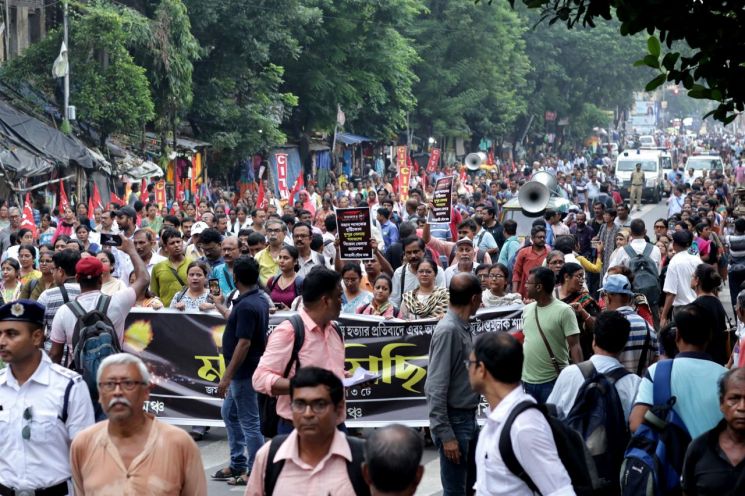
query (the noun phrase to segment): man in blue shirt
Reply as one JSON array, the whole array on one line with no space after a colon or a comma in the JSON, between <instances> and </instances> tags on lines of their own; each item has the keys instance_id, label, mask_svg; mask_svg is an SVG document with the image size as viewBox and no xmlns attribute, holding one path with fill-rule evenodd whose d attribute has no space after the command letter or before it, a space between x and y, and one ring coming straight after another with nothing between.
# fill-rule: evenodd
<instances>
[{"instance_id":1,"label":"man in blue shirt","mask_svg":"<svg viewBox=\"0 0 745 496\"><path fill-rule=\"evenodd\" d=\"M212 477L219 480L242 477L251 471L256 453L263 444L265 439L261 433L257 397L252 385L252 377L266 346L266 336L269 320L269 303L261 295L257 285L259 274L259 265L252 257L241 256L234 262L233 269L234 282L241 295L234 301L222 338L223 355L227 366L218 386L218 395L224 398L221 414L226 426L231 457L230 466L219 470ZM227 312L219 300L216 307L223 313Z\"/></svg>"},{"instance_id":2,"label":"man in blue shirt","mask_svg":"<svg viewBox=\"0 0 745 496\"><path fill-rule=\"evenodd\" d=\"M398 227L394 223L390 221L391 211L382 207L378 209L377 215L377 219L380 224L384 243L386 248L397 242L399 239Z\"/></svg>"}]
</instances>

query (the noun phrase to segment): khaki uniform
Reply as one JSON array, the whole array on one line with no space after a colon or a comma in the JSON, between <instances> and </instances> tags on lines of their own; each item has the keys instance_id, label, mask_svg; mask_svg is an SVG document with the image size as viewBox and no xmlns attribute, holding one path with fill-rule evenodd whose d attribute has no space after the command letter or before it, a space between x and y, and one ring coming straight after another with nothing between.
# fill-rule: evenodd
<instances>
[{"instance_id":1,"label":"khaki uniform","mask_svg":"<svg viewBox=\"0 0 745 496\"><path fill-rule=\"evenodd\" d=\"M645 181L644 173L641 171L634 171L631 175L630 200L630 209L633 211L634 205L638 205L638 208L641 208L642 194Z\"/></svg>"}]
</instances>

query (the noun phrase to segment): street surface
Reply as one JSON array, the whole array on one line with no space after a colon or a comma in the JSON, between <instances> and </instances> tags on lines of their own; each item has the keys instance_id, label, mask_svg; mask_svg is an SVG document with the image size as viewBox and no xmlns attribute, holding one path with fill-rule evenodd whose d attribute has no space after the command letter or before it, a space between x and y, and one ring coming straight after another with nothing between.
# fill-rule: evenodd
<instances>
[{"instance_id":1,"label":"street surface","mask_svg":"<svg viewBox=\"0 0 745 496\"><path fill-rule=\"evenodd\" d=\"M204 440L198 443L208 479L208 491L210 496L221 496L242 494L245 488L229 487L227 483L211 481L210 476L219 468L227 466L229 459L226 433L223 428L214 428L206 435ZM415 496L436 496L442 494L439 473L439 462L436 450L431 445L425 448L423 463L425 467L424 475ZM667 218L666 197L658 204L643 204L641 213L634 211L629 215L633 218L640 218L644 220L650 234L652 234L652 226L654 221L659 218ZM729 297L726 282L721 293L721 298L728 315L732 318L732 310L729 304Z\"/></svg>"}]
</instances>

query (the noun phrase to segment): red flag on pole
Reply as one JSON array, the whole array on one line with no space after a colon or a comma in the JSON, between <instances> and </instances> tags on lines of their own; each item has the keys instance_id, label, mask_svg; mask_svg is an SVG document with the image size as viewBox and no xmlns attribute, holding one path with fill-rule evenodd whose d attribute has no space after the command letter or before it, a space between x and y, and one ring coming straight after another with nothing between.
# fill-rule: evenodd
<instances>
[{"instance_id":1,"label":"red flag on pole","mask_svg":"<svg viewBox=\"0 0 745 496\"><path fill-rule=\"evenodd\" d=\"M121 198L116 195L116 193L112 192L111 191L110 198L110 203L122 206L126 205L126 202Z\"/></svg>"},{"instance_id":2,"label":"red flag on pole","mask_svg":"<svg viewBox=\"0 0 745 496\"><path fill-rule=\"evenodd\" d=\"M257 205L257 208L261 209L265 209L267 205L268 202L265 196L265 191L263 185L263 183L260 179L258 189Z\"/></svg>"},{"instance_id":3,"label":"red flag on pole","mask_svg":"<svg viewBox=\"0 0 745 496\"><path fill-rule=\"evenodd\" d=\"M64 188L64 184L62 180L60 180L59 187L58 209L59 211L60 217L62 217L66 209L69 208L69 204L66 193Z\"/></svg>"},{"instance_id":4,"label":"red flag on pole","mask_svg":"<svg viewBox=\"0 0 745 496\"><path fill-rule=\"evenodd\" d=\"M95 205L93 200L93 196L91 194L88 199L88 217L92 226L95 222L94 211Z\"/></svg>"},{"instance_id":5,"label":"red flag on pole","mask_svg":"<svg viewBox=\"0 0 745 496\"><path fill-rule=\"evenodd\" d=\"M31 205L30 196L30 192L27 192L25 200L21 225L22 228L26 228L31 230L34 238L36 238L38 233L36 225L34 221L33 212Z\"/></svg>"},{"instance_id":6,"label":"red flag on pole","mask_svg":"<svg viewBox=\"0 0 745 496\"><path fill-rule=\"evenodd\" d=\"M101 198L99 190L95 182L94 181L93 189L93 193L92 197L93 203L94 208L102 208L102 210L104 206ZM92 215L92 212L89 213Z\"/></svg>"},{"instance_id":7,"label":"red flag on pole","mask_svg":"<svg viewBox=\"0 0 745 496\"><path fill-rule=\"evenodd\" d=\"M147 185L147 180L143 178L141 183L140 200L145 204L149 203L148 202Z\"/></svg>"},{"instance_id":8,"label":"red flag on pole","mask_svg":"<svg viewBox=\"0 0 745 496\"><path fill-rule=\"evenodd\" d=\"M302 169L296 181L295 185L291 191L289 197L289 201L294 205L294 199L296 194L304 188L304 181Z\"/></svg>"}]
</instances>

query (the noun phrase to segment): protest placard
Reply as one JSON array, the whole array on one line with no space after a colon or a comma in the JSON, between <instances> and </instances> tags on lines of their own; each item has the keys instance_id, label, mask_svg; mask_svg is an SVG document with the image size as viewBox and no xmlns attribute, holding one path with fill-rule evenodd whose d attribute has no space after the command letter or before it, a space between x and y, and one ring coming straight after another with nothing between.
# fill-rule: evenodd
<instances>
[{"instance_id":1,"label":"protest placard","mask_svg":"<svg viewBox=\"0 0 745 496\"><path fill-rule=\"evenodd\" d=\"M370 245L371 235L371 220L369 207L363 208L337 208L335 212L337 220L337 230L340 242L340 258L343 260L360 260L373 258L373 252Z\"/></svg>"},{"instance_id":2,"label":"protest placard","mask_svg":"<svg viewBox=\"0 0 745 496\"><path fill-rule=\"evenodd\" d=\"M435 185L432 202L432 208L429 216L428 223L450 223L451 220L452 200L453 176L439 178Z\"/></svg>"}]
</instances>

